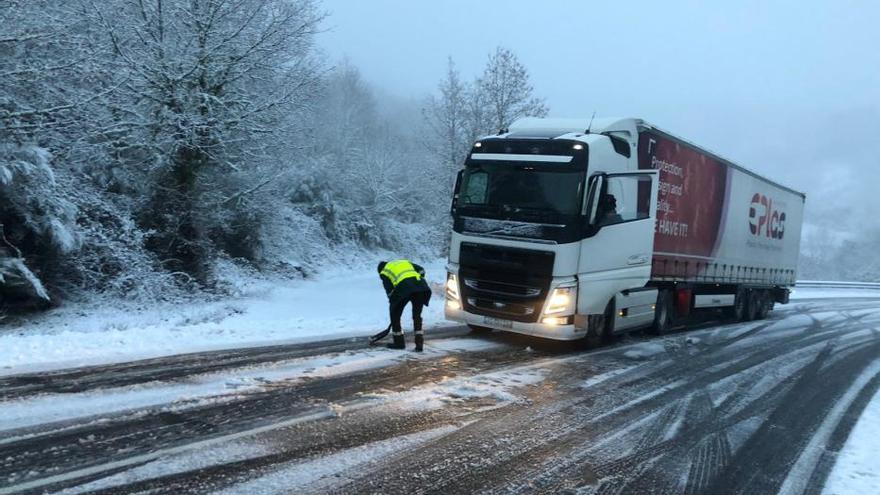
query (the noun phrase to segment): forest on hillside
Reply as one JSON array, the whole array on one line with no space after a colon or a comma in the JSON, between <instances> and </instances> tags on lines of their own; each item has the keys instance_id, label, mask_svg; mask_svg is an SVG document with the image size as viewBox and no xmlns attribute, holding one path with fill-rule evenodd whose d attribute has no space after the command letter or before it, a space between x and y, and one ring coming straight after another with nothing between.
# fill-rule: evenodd
<instances>
[{"instance_id":1,"label":"forest on hillside","mask_svg":"<svg viewBox=\"0 0 880 495\"><path fill-rule=\"evenodd\" d=\"M4 304L46 305L96 295L155 300L234 291L235 277L271 275L301 277L364 252L385 250L417 257L442 256L449 235L448 210L453 179L472 142L481 135L496 132L521 116L545 116L550 111L515 53L501 46L487 55L483 72L462 76L450 58L433 94L414 101L386 94L363 79L356 65L324 58L315 38L328 20L318 0L0 0L0 295ZM880 279L880 260L873 251L880 239L871 234L841 243L825 240L807 243L802 258L803 278Z\"/></svg>"},{"instance_id":2,"label":"forest on hillside","mask_svg":"<svg viewBox=\"0 0 880 495\"><path fill-rule=\"evenodd\" d=\"M547 107L533 95L528 73L512 52L501 47L487 56L484 73L463 79L451 60L435 94L415 102L379 95L350 63L325 61L314 39L327 20L319 2L312 0L111 0L104 1L0 0L0 217L0 284L5 302L54 302L96 294L164 300L201 291L228 292L227 273L304 275L365 250L388 250L420 256L440 256L448 235L447 211L454 176L474 138L498 130L522 115L546 115Z\"/></svg>"}]
</instances>

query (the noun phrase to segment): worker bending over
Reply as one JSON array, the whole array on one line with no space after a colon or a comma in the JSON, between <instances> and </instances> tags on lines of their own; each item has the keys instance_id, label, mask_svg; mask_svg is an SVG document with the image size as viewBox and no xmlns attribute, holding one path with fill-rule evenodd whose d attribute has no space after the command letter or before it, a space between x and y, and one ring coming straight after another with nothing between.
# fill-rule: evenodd
<instances>
[{"instance_id":1,"label":"worker bending over","mask_svg":"<svg viewBox=\"0 0 880 495\"><path fill-rule=\"evenodd\" d=\"M393 342L386 346L392 349L405 349L405 341L401 325L401 318L403 310L407 303L411 303L415 343L415 352L422 352L424 339L421 314L423 306L428 306L431 295L431 291L425 279L425 268L404 259L378 263L377 269L389 300L390 314Z\"/></svg>"}]
</instances>

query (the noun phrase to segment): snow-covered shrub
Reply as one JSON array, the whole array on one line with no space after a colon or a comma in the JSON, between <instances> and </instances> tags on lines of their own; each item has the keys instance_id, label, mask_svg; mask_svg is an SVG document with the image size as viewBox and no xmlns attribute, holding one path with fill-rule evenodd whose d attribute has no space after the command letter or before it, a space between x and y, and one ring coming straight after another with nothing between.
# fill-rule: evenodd
<instances>
[{"instance_id":1,"label":"snow-covered shrub","mask_svg":"<svg viewBox=\"0 0 880 495\"><path fill-rule=\"evenodd\" d=\"M140 229L125 206L113 202L109 196L95 191L86 191L76 196L79 212L78 224L83 246L69 257L62 267L66 271L65 288L141 300L167 300L179 298L188 277L173 274L163 270L155 256L144 247L148 233Z\"/></svg>"},{"instance_id":2,"label":"snow-covered shrub","mask_svg":"<svg viewBox=\"0 0 880 495\"><path fill-rule=\"evenodd\" d=\"M51 300L49 295L42 283L25 264L22 258L16 257L0 257L0 285L3 293L12 294L14 298L36 301L43 301L47 302Z\"/></svg>"},{"instance_id":3,"label":"snow-covered shrub","mask_svg":"<svg viewBox=\"0 0 880 495\"><path fill-rule=\"evenodd\" d=\"M47 150L34 145L14 145L6 143L0 145L0 222L4 255L2 260L3 286L5 291L11 291L21 297L49 301L49 295L40 278L41 270L78 249L81 241L76 228L76 208L61 192L50 164L51 156Z\"/></svg>"},{"instance_id":4,"label":"snow-covered shrub","mask_svg":"<svg viewBox=\"0 0 880 495\"><path fill-rule=\"evenodd\" d=\"M382 243L386 248L415 259L426 260L434 260L443 254L443 247L447 234L446 225L442 224L412 223L404 223L390 219L382 222L381 231L383 235Z\"/></svg>"},{"instance_id":5,"label":"snow-covered shrub","mask_svg":"<svg viewBox=\"0 0 880 495\"><path fill-rule=\"evenodd\" d=\"M298 277L307 275L324 262L333 249L333 243L326 235L320 220L303 211L295 205L281 203L273 213L265 218L260 234L261 248L260 267L268 271L279 273L288 276Z\"/></svg>"},{"instance_id":6,"label":"snow-covered shrub","mask_svg":"<svg viewBox=\"0 0 880 495\"><path fill-rule=\"evenodd\" d=\"M78 248L81 241L76 230L76 219L77 211L74 205L62 195L50 166L51 154L45 149L32 145L20 145L0 144L0 216L12 243L18 241L32 246L50 250L61 255L70 253Z\"/></svg>"}]
</instances>

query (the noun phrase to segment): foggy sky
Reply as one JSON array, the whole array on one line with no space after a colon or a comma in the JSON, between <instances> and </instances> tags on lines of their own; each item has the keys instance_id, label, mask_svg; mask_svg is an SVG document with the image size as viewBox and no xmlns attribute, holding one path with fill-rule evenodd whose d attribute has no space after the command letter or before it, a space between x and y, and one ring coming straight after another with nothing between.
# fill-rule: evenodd
<instances>
[{"instance_id":1,"label":"foggy sky","mask_svg":"<svg viewBox=\"0 0 880 495\"><path fill-rule=\"evenodd\" d=\"M867 223L880 224L880 157L880 34L880 1L795 2L651 2L523 1L323 0L330 16L318 41L331 63L347 57L374 86L399 97L418 100L436 89L450 55L466 80L479 74L490 52L499 44L513 50L530 71L537 94L547 99L553 117L626 116L640 117L807 194L808 221L818 227L855 233Z\"/></svg>"}]
</instances>

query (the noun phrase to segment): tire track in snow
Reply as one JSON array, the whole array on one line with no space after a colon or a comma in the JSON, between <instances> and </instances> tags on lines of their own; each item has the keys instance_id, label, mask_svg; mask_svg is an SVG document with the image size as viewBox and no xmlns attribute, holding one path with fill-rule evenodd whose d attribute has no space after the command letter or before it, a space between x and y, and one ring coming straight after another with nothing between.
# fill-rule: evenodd
<instances>
[{"instance_id":1,"label":"tire track in snow","mask_svg":"<svg viewBox=\"0 0 880 495\"><path fill-rule=\"evenodd\" d=\"M696 385L702 385L713 382L719 377L737 374L760 365L766 357L774 355L772 351L758 352L757 358L753 354L750 359L737 361L722 373L716 373L712 376L698 379ZM639 415L645 415L644 411L651 409L650 403L664 404L681 396L682 391L677 390L675 394L662 394L653 398L649 404L642 403L638 413L622 418L614 417L618 424L626 424L636 420ZM620 465L616 466L612 465L597 466L592 469L579 469L583 472L587 472L587 477L583 480L587 482L596 476L611 475L617 471L625 471L630 468ZM558 447L558 455L553 462L557 462L560 457L566 461L573 457L569 449L573 446L558 437L550 435L548 441ZM623 460L630 465L652 461L666 449L669 445L663 445L655 453L650 449L638 453L635 459ZM807 339L798 346L786 346L789 352L801 351L821 343L828 339L829 331L824 332L822 336ZM520 492L530 492L535 487L535 483L531 480L540 475L540 470L547 467L543 466L538 470L527 470L525 477L531 481L524 482L521 486L527 487ZM510 474L507 466L521 466L529 463L508 460L501 471ZM617 428L611 427L598 432L592 431L597 437L612 433ZM769 404L763 404L759 402L756 406L756 414L765 409L772 409ZM742 411L733 418L739 421L750 416L747 411ZM583 438L584 433L591 433L583 430L576 430L569 434ZM773 390L776 394L784 393L789 385L784 385ZM555 486L540 492L551 493L562 487ZM704 435L698 431L693 436L696 442ZM726 404L735 404L735 397L730 397ZM694 389L695 383L689 382L685 388ZM846 333L858 332L862 329L848 329ZM690 362L682 371L687 371L688 366L694 366ZM718 434L723 433L723 427L719 427ZM764 346L756 343L756 347L763 348ZM778 345L773 351L780 351ZM565 474L558 477L565 480Z\"/></svg>"},{"instance_id":2,"label":"tire track in snow","mask_svg":"<svg viewBox=\"0 0 880 495\"><path fill-rule=\"evenodd\" d=\"M531 403L511 404L504 408L466 411L450 407L442 410L476 421L421 445L404 459L395 458L395 466L371 465L368 472L352 474L327 493L448 493L464 491L551 493L557 488L591 492L599 489L622 493L650 485L660 492L681 492L684 487L705 492L743 462L743 449L754 449L755 436L767 436L767 418L776 414L788 421L793 420L779 411L792 406L795 391L810 392L822 383L818 377L830 373L840 374L839 383L845 383L878 337L870 332L878 313L864 312L851 303L844 308L852 314L826 317L789 328L778 319L742 338L742 333L726 338L717 329L650 340L663 343L668 352L636 366L619 356L632 345L615 346L597 352L550 358L540 353L525 353L495 358L456 356L448 371L464 377L500 366L519 366L544 359L551 370L545 382L525 392ZM325 436L333 441L308 454L289 447L285 457L263 458L209 468L202 478L195 473L181 473L165 480L179 490L163 491L162 484L126 486L132 493L155 490L166 493L200 493L199 488L229 486L221 477L228 470L250 480L293 460L324 457L373 442L382 435L392 438L411 432L405 426L383 429L355 414L313 424L316 439ZM337 381L322 379L300 389L280 388L266 391L260 406L326 405L331 397L349 397L359 392L381 389L405 391L446 374L416 366L414 376L383 376L384 371L372 371ZM246 399L240 404L216 404L216 418L186 410L171 413L154 433L174 436L178 422L193 421L194 435L184 428L188 443L215 430L232 431L248 421L260 421L257 407ZM819 354L820 348L833 340L833 348L821 364L805 364L798 372L762 386L761 394L751 394L760 374L776 360L795 360ZM137 444L137 432L124 426L116 431L104 447ZM740 446L725 440L732 429L755 419L759 422ZM727 377L736 377L734 390L713 403L709 386ZM451 417L439 415L424 418L409 425L418 431L434 427ZM614 374L584 389L581 385L599 370L613 374L616 367L633 369ZM688 336L700 336L702 341L694 347L665 345ZM381 435L354 435L344 425L380 430ZM835 398L825 393L813 395L818 411ZM286 445L298 442L304 431L298 430L293 437L278 440ZM684 419L668 411L674 406L690 412ZM66 454L86 455L74 445ZM424 478L412 479L411 472L423 473ZM614 450L616 442L627 445Z\"/></svg>"},{"instance_id":3,"label":"tire track in snow","mask_svg":"<svg viewBox=\"0 0 880 495\"><path fill-rule=\"evenodd\" d=\"M160 381L171 381L196 375L220 372L226 370L270 364L313 356L363 349L367 347L368 337L362 337L305 343L278 345L203 352L153 358L129 362L4 376L0 376L0 401L22 398L38 394L57 393L74 393L120 387ZM467 331L463 326L431 330L427 339L428 345L439 339L465 335Z\"/></svg>"}]
</instances>

